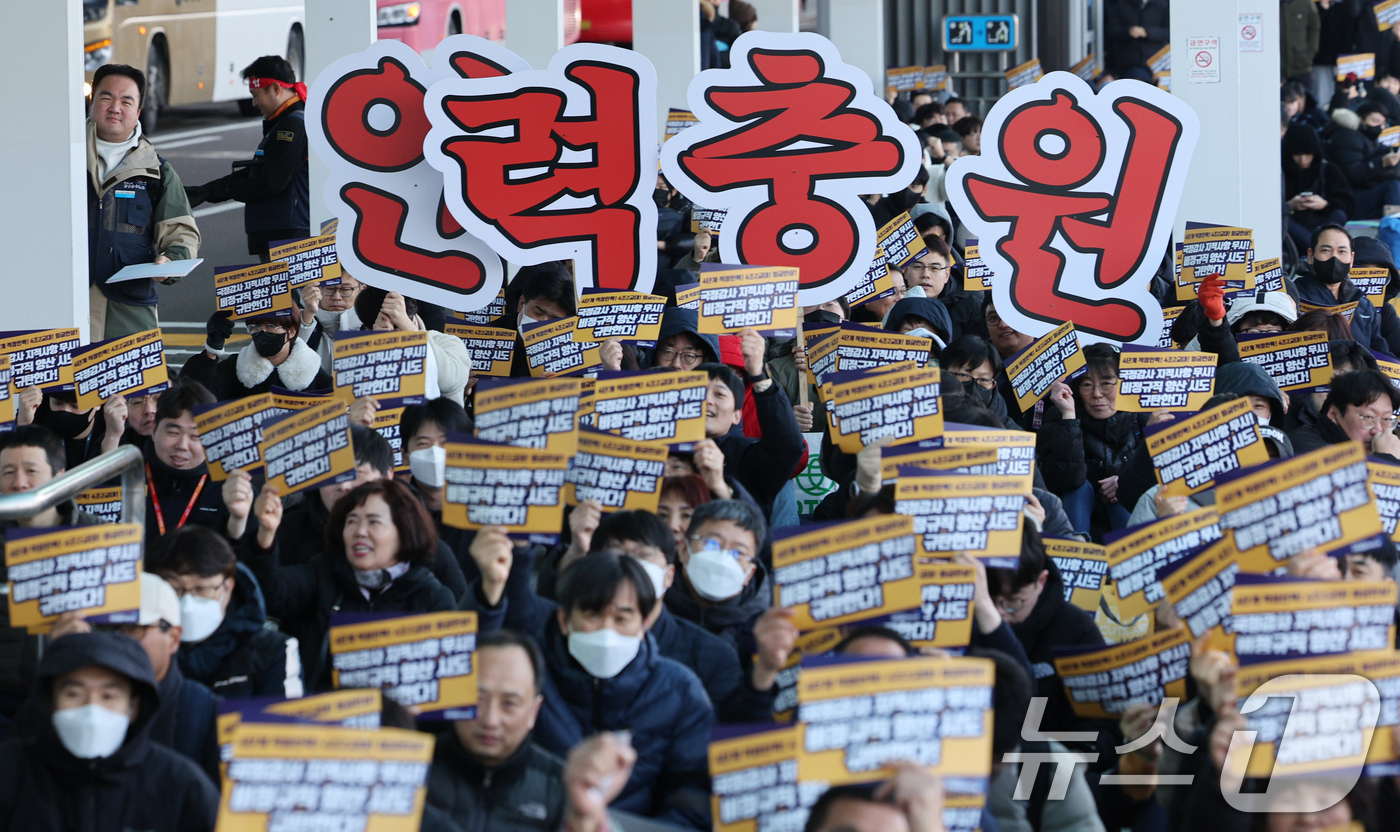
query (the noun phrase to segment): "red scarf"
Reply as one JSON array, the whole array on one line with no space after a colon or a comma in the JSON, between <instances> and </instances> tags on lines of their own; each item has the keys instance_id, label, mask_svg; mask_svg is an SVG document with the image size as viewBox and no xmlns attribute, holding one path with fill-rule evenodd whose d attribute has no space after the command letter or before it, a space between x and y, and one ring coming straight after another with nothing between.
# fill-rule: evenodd
<instances>
[{"instance_id":1,"label":"red scarf","mask_svg":"<svg viewBox=\"0 0 1400 832\"><path fill-rule=\"evenodd\" d=\"M248 79L249 90L268 87L279 87L292 90L300 97L302 101L307 101L308 95L307 88L304 83L288 83L276 79L263 77L253 77Z\"/></svg>"}]
</instances>

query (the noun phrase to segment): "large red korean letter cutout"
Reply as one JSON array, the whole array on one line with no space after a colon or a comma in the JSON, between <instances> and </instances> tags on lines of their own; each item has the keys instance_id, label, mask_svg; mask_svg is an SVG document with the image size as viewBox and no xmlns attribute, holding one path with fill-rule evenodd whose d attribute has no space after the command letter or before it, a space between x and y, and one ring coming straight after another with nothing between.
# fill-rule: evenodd
<instances>
[{"instance_id":1,"label":"large red korean letter cutout","mask_svg":"<svg viewBox=\"0 0 1400 832\"><path fill-rule=\"evenodd\" d=\"M1037 337L1071 320L1080 333L1102 340L1156 344L1162 323L1160 306L1150 292L1150 283L1170 240L1171 228L1199 128L1195 115L1185 103L1154 87L1134 81L1113 82L1096 96L1084 82L1068 73L1053 73L1034 85L1019 88L996 103L985 124L982 156L962 158L948 170L948 195L961 220L979 240L981 257L994 269L993 293L999 315L1020 331Z\"/></svg>"},{"instance_id":2,"label":"large red korean letter cutout","mask_svg":"<svg viewBox=\"0 0 1400 832\"><path fill-rule=\"evenodd\" d=\"M736 41L730 70L703 71L690 86L689 100L699 122L668 141L663 148L663 171L669 181L701 207L727 210L718 238L724 263L800 267L800 302L807 306L840 297L852 290L871 266L877 230L860 195L895 191L908 185L916 173L920 154L914 134L898 121L887 104L873 95L868 77L842 61L833 44L819 36L753 32Z\"/></svg>"},{"instance_id":3,"label":"large red korean letter cutout","mask_svg":"<svg viewBox=\"0 0 1400 832\"><path fill-rule=\"evenodd\" d=\"M486 241L504 258L523 264L573 258L578 287L649 291L656 272L656 208L651 196L655 180L655 71L639 54L611 47L577 45L558 52L547 70L522 72L491 79L441 81L430 88L425 106L433 127L424 146L429 163L442 172L447 207L468 232Z\"/></svg>"}]
</instances>

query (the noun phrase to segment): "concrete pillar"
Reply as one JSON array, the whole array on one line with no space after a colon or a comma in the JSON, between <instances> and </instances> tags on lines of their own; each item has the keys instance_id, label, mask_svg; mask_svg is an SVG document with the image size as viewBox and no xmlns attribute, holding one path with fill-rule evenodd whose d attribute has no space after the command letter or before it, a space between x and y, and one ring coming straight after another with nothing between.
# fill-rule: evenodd
<instances>
[{"instance_id":1,"label":"concrete pillar","mask_svg":"<svg viewBox=\"0 0 1400 832\"><path fill-rule=\"evenodd\" d=\"M1281 254L1281 226L1279 215L1280 150L1278 89L1280 68L1279 5L1271 0L1173 0L1171 22L1172 68L1172 93L1191 105L1200 119L1201 129L1177 217L1175 238L1180 240L1185 221L1199 221L1252 228L1257 259L1267 259ZM1259 15L1260 39L1259 51L1241 51L1241 15ZM1190 49L1190 41L1203 38L1219 38L1218 52L1212 52L1209 41ZM1218 60L1218 79L1209 66Z\"/></svg>"},{"instance_id":2,"label":"concrete pillar","mask_svg":"<svg viewBox=\"0 0 1400 832\"><path fill-rule=\"evenodd\" d=\"M655 67L657 75L657 98L656 105L658 137L664 134L664 124L669 107L688 109L687 90L690 82L700 70L699 33L699 6L692 0L632 0L633 24L633 49L648 58Z\"/></svg>"},{"instance_id":3,"label":"concrete pillar","mask_svg":"<svg viewBox=\"0 0 1400 832\"><path fill-rule=\"evenodd\" d=\"M0 153L16 162L7 173L7 188L12 196L0 226L0 248L5 261L0 283L6 303L0 304L0 331L78 326L85 341L88 337L88 274L84 84L81 0L51 0L26 8L24 33L7 37L6 55L15 67L24 67L27 104L21 107L9 107L0 112Z\"/></svg>"},{"instance_id":4,"label":"concrete pillar","mask_svg":"<svg viewBox=\"0 0 1400 832\"><path fill-rule=\"evenodd\" d=\"M506 47L524 59L535 69L545 69L553 55L565 46L565 0L510 0L506 4Z\"/></svg>"},{"instance_id":5,"label":"concrete pillar","mask_svg":"<svg viewBox=\"0 0 1400 832\"><path fill-rule=\"evenodd\" d=\"M306 63L305 78L308 85L332 62L346 55L362 51L377 40L377 16L375 0L305 0ZM328 171L324 163L313 153L309 159L310 213L311 228L314 233L321 223L333 216L324 203L323 193Z\"/></svg>"},{"instance_id":6,"label":"concrete pillar","mask_svg":"<svg viewBox=\"0 0 1400 832\"><path fill-rule=\"evenodd\" d=\"M884 0L824 0L822 31L838 48L844 62L861 69L870 77L877 97L883 96L886 61L885 57Z\"/></svg>"},{"instance_id":7,"label":"concrete pillar","mask_svg":"<svg viewBox=\"0 0 1400 832\"><path fill-rule=\"evenodd\" d=\"M748 0L757 10L757 29L768 32L793 33L800 31L800 14L801 0Z\"/></svg>"}]
</instances>

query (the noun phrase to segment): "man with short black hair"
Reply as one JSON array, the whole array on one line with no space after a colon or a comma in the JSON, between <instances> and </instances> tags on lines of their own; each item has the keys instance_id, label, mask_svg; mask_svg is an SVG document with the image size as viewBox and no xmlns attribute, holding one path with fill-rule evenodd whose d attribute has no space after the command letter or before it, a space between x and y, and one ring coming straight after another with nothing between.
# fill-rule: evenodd
<instances>
[{"instance_id":1,"label":"man with short black hair","mask_svg":"<svg viewBox=\"0 0 1400 832\"><path fill-rule=\"evenodd\" d=\"M1389 355L1391 348L1383 334L1386 318L1394 319L1395 311L1387 304L1378 309L1349 278L1360 245L1354 246L1352 235L1343 226L1328 224L1314 230L1307 253L1307 267L1300 270L1294 279L1294 288L1301 302L1326 307L1336 307L1357 304L1350 317L1350 325L1353 339L1368 349ZM1400 322L1395 322L1391 328L1400 330Z\"/></svg>"},{"instance_id":2,"label":"man with short black hair","mask_svg":"<svg viewBox=\"0 0 1400 832\"><path fill-rule=\"evenodd\" d=\"M146 78L141 71L126 65L108 64L97 69L93 76L92 103L86 130L90 310L89 319L91 343L158 328L156 283L173 284L177 277L107 282L125 266L195 258L201 239L181 180L169 163L158 155L152 143L142 133L140 117L144 101Z\"/></svg>"},{"instance_id":3,"label":"man with short black hair","mask_svg":"<svg viewBox=\"0 0 1400 832\"><path fill-rule=\"evenodd\" d=\"M263 116L263 137L251 163L237 169L229 175L190 190L194 204L234 200L246 203L244 221L249 253L258 256L261 262L269 261L269 243L301 239L310 235L308 145L304 116L307 86L297 81L295 71L288 61L279 55L262 56L241 71L241 76L248 83L254 104Z\"/></svg>"},{"instance_id":4,"label":"man with short black hair","mask_svg":"<svg viewBox=\"0 0 1400 832\"><path fill-rule=\"evenodd\" d=\"M1296 453L1301 454L1332 444L1354 441L1362 443L1369 453L1392 463L1400 463L1400 438L1395 435L1396 422L1395 411L1400 409L1400 391L1395 388L1388 377L1377 370L1364 369L1333 376L1327 396L1319 408L1319 416L1315 424L1302 426L1289 433Z\"/></svg>"},{"instance_id":5,"label":"man with short black hair","mask_svg":"<svg viewBox=\"0 0 1400 832\"><path fill-rule=\"evenodd\" d=\"M209 481L207 461L193 413L194 407L214 403L214 397L198 382L186 380L172 386L162 394L157 407L155 430L150 443L143 449L147 471L146 542L150 547L161 537L191 523L234 535L242 530L232 528L218 485Z\"/></svg>"},{"instance_id":6,"label":"man with short black hair","mask_svg":"<svg viewBox=\"0 0 1400 832\"><path fill-rule=\"evenodd\" d=\"M533 743L531 736L543 701L541 687L545 671L543 657L534 641L506 629L479 635L475 655L478 697L475 719L457 721L438 740L429 777L427 802L448 814L464 832L524 832L559 829L566 802L562 781L563 761Z\"/></svg>"}]
</instances>

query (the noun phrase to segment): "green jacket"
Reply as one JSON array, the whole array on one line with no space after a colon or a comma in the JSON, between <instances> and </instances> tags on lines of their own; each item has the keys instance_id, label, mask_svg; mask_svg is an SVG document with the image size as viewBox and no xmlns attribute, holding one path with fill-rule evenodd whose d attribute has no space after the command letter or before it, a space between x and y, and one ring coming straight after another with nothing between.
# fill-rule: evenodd
<instances>
[{"instance_id":1,"label":"green jacket","mask_svg":"<svg viewBox=\"0 0 1400 832\"><path fill-rule=\"evenodd\" d=\"M1286 80L1292 77L1311 73L1314 57L1318 52L1320 40L1320 15L1313 0L1280 0L1280 69L1282 78Z\"/></svg>"}]
</instances>

